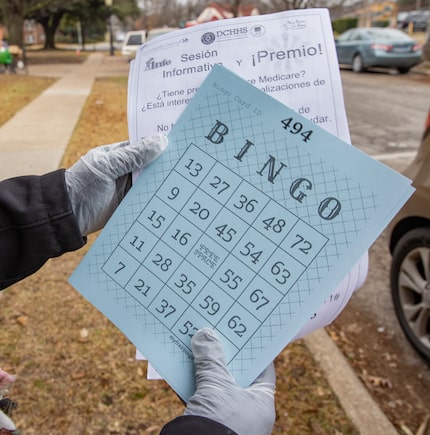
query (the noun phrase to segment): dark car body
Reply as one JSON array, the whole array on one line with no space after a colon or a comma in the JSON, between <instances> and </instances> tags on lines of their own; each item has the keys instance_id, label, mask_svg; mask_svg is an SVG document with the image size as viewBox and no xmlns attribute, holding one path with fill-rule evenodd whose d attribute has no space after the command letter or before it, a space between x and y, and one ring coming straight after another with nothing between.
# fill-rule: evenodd
<instances>
[{"instance_id":1,"label":"dark car body","mask_svg":"<svg viewBox=\"0 0 430 435\"><path fill-rule=\"evenodd\" d=\"M399 29L370 27L368 28L358 28L350 29L345 32L336 39L336 48L339 64L348 65L356 72L361 72L370 67L395 68L401 73L407 73L414 66L418 64L422 61L422 55L421 46L413 39Z\"/></svg>"},{"instance_id":2,"label":"dark car body","mask_svg":"<svg viewBox=\"0 0 430 435\"><path fill-rule=\"evenodd\" d=\"M413 11L408 13L404 19L401 24L401 28L408 29L410 23L411 23L413 32L424 32L427 30L428 22L430 18L430 11Z\"/></svg>"},{"instance_id":3,"label":"dark car body","mask_svg":"<svg viewBox=\"0 0 430 435\"><path fill-rule=\"evenodd\" d=\"M389 247L392 255L391 276L391 292L395 310L401 326L406 336L417 351L430 362L430 111L429 111L422 140L416 157L403 173L412 180L416 190L389 225L390 238Z\"/></svg>"}]
</instances>

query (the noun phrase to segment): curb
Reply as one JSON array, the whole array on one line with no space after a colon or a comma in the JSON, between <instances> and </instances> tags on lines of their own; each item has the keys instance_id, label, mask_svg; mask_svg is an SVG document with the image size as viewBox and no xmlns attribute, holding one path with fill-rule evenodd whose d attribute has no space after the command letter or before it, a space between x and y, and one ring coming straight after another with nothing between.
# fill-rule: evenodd
<instances>
[{"instance_id":1,"label":"curb","mask_svg":"<svg viewBox=\"0 0 430 435\"><path fill-rule=\"evenodd\" d=\"M311 352L315 361L319 364L325 375L332 389L338 398L341 406L361 435L398 435L398 432L386 416L382 411L358 378L341 351L329 336L325 329L320 329L303 338L304 342Z\"/></svg>"},{"instance_id":2,"label":"curb","mask_svg":"<svg viewBox=\"0 0 430 435\"><path fill-rule=\"evenodd\" d=\"M419 74L430 75L430 61L423 61L422 63L413 68L412 68L411 72Z\"/></svg>"}]
</instances>

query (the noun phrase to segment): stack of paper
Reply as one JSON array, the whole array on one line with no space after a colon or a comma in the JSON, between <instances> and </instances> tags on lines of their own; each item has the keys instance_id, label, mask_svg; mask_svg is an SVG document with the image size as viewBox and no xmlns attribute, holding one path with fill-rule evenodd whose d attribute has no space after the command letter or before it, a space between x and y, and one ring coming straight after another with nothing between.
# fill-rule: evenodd
<instances>
[{"instance_id":1,"label":"stack of paper","mask_svg":"<svg viewBox=\"0 0 430 435\"><path fill-rule=\"evenodd\" d=\"M325 10L310 10L216 23L170 34L141 47L132 66L129 83L129 127L132 141L160 131L170 135L167 151L142 173L70 280L75 287L120 328L185 401L194 392L194 370L190 341L196 330L206 326L214 328L223 342L230 371L241 385L248 385L290 341L331 321L345 305L354 290L362 284L367 272L367 250L413 191L410 181L349 145L339 74L328 17Z\"/></svg>"},{"instance_id":2,"label":"stack of paper","mask_svg":"<svg viewBox=\"0 0 430 435\"><path fill-rule=\"evenodd\" d=\"M340 76L334 44L330 18L327 9L306 9L274 14L213 22L167 34L143 45L131 65L129 81L128 116L130 139L135 140L156 133L168 134L175 123L214 65L220 64L239 75L250 83L343 140L349 142L349 132L345 110ZM354 291L362 285L367 275L367 251L331 294L303 328L297 338L332 322L344 307Z\"/></svg>"}]
</instances>

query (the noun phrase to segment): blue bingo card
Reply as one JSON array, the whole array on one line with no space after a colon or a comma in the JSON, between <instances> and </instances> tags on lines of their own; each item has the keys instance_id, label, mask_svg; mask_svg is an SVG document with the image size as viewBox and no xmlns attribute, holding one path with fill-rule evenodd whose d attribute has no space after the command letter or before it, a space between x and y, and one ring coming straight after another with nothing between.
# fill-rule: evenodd
<instances>
[{"instance_id":1,"label":"blue bingo card","mask_svg":"<svg viewBox=\"0 0 430 435\"><path fill-rule=\"evenodd\" d=\"M201 327L214 327L223 342L229 368L240 385L248 386L294 336L373 242L412 192L410 181L333 136L221 66L215 66L170 133L168 150L144 171L70 279L71 284L117 325L186 402L195 390L191 343L192 335Z\"/></svg>"}]
</instances>

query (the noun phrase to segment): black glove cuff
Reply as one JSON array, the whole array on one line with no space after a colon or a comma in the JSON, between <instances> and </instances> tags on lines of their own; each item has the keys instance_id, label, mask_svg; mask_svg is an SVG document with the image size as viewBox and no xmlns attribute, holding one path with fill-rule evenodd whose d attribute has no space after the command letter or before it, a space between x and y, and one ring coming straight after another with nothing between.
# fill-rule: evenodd
<instances>
[{"instance_id":1,"label":"black glove cuff","mask_svg":"<svg viewBox=\"0 0 430 435\"><path fill-rule=\"evenodd\" d=\"M199 416L180 416L165 425L159 435L193 435L197 434L214 435L238 435L238 434L222 424L208 418Z\"/></svg>"}]
</instances>

